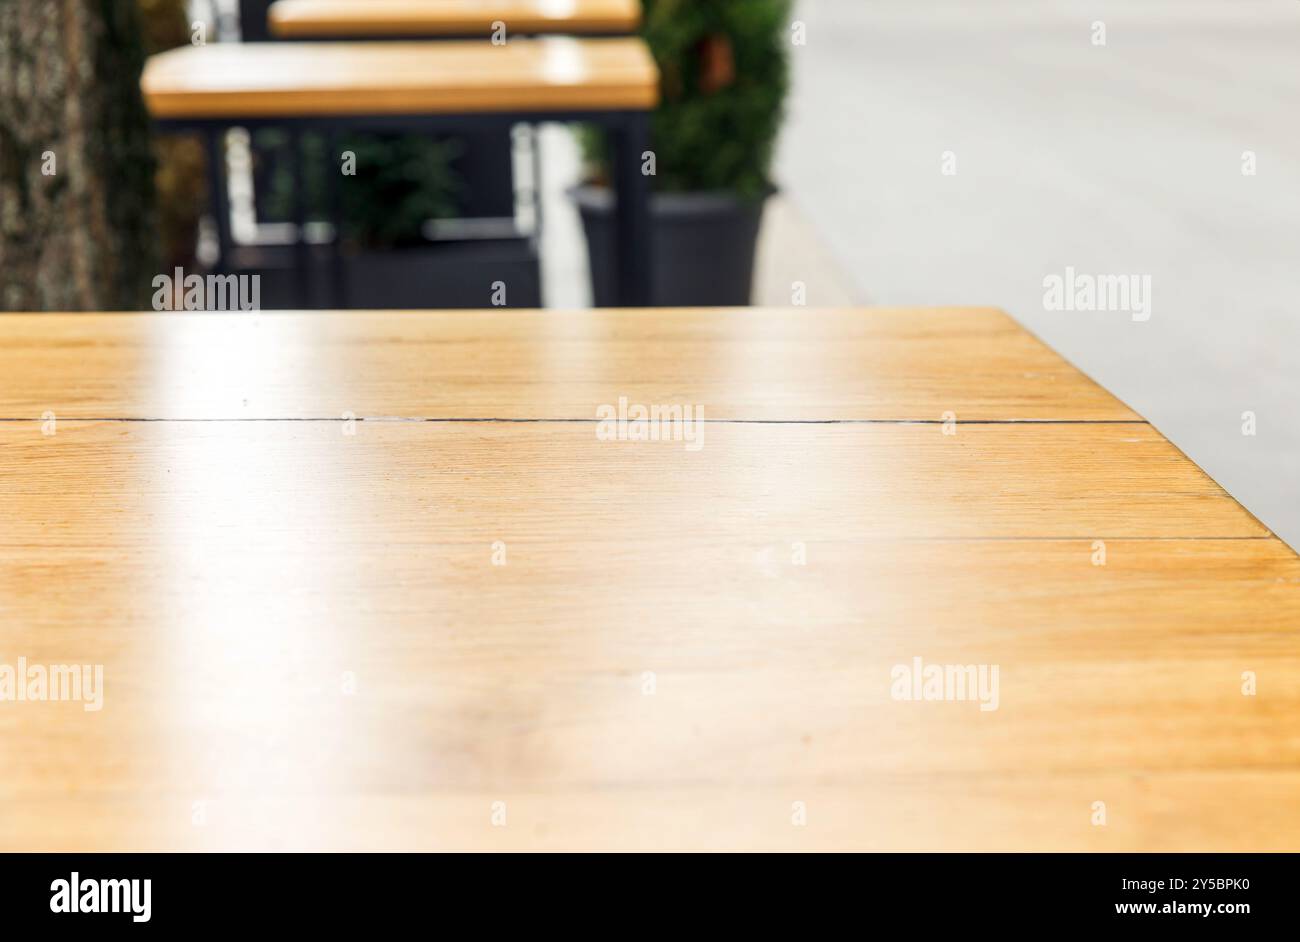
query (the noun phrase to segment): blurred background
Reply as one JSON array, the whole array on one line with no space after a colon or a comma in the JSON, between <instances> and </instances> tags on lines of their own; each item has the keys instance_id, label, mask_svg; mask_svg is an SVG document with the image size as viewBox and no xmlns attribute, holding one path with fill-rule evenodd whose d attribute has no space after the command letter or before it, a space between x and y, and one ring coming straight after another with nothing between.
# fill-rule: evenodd
<instances>
[{"instance_id":1,"label":"blurred background","mask_svg":"<svg viewBox=\"0 0 1300 942\"><path fill-rule=\"evenodd\" d=\"M808 23L809 46L795 54L792 98L775 176L847 277L853 301L876 304L991 304L1004 309L1145 417L1294 548L1300 545L1300 121L1295 117L1300 95L1300 4L1271 0L1089 0L984 0L977 4L956 0L802 0L796 13ZM1151 275L1152 318L1137 323L1124 313L1045 312L1042 280L1070 266L1081 272ZM956 155L956 175L941 175L941 154ZM1256 155L1257 175L1243 175L1243 152ZM1091 44L1096 21L1105 22L1106 46ZM1256 416L1256 435L1242 435L1245 411Z\"/></svg>"},{"instance_id":2,"label":"blurred background","mask_svg":"<svg viewBox=\"0 0 1300 942\"><path fill-rule=\"evenodd\" d=\"M1288 0L802 0L646 0L643 31L665 75L665 104L654 119L661 194L691 197L655 208L670 243L707 231L706 245L740 246L734 258L696 251L700 265L659 276L663 304L986 305L1001 307L1148 419L1292 546L1300 546L1300 319L1296 312L1300 273L1300 69L1300 5ZM581 128L547 126L508 134L437 138L385 135L350 141L364 172L343 193L349 307L486 307L482 273L509 273L512 306L572 307L602 302L602 210L598 191L575 186L601 183L600 144ZM237 269L264 273L263 307L315 307L294 273L293 186L300 181L309 210L302 235L315 253L334 239L311 158L298 179L283 134L234 132L225 141ZM151 271L203 265L213 254L202 147L193 139L155 136L158 259ZM208 41L269 40L265 0L138 0L147 53L190 43L195 22L205 23ZM1136 322L1127 313L1045 311L1043 279L1069 267L1085 273L1151 276L1151 318ZM4 307L41 308L48 295L27 294L5 282ZM21 260L22 240L10 236L4 262ZM306 157L326 144L307 139ZM721 193L722 204L692 197Z\"/></svg>"},{"instance_id":3,"label":"blurred background","mask_svg":"<svg viewBox=\"0 0 1300 942\"><path fill-rule=\"evenodd\" d=\"M992 305L1002 308L1150 421L1292 547L1300 547L1300 115L1300 4L1277 0L798 0L794 15L807 25L807 45L793 49L791 92L773 174L782 194L769 205L759 253L755 303L789 305L791 282L806 282L809 305ZM1123 313L1044 311L1042 279L1067 267L1094 273L1151 275L1152 317L1140 323ZM1106 46L1092 45L1096 21L1106 24ZM1244 412L1255 413L1256 435L1243 435ZM1257 174L1243 175L1245 151L1256 155ZM942 174L944 152L955 156L956 174Z\"/></svg>"}]
</instances>

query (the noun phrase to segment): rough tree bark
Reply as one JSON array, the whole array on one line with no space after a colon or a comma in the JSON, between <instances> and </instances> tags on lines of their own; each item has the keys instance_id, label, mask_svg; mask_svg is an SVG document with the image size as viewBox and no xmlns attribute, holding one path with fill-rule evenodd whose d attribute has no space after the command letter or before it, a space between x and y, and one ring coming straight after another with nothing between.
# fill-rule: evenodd
<instances>
[{"instance_id":1,"label":"rough tree bark","mask_svg":"<svg viewBox=\"0 0 1300 942\"><path fill-rule=\"evenodd\" d=\"M144 59L135 0L0 0L0 308L11 310L83 310L148 308L157 242L154 230L154 159L151 152L149 122L137 84Z\"/></svg>"}]
</instances>

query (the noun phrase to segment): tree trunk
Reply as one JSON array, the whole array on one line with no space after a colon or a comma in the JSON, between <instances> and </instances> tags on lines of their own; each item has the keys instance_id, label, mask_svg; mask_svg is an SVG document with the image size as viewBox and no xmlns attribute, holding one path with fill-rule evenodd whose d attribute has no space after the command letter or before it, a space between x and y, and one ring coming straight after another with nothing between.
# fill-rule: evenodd
<instances>
[{"instance_id":1,"label":"tree trunk","mask_svg":"<svg viewBox=\"0 0 1300 942\"><path fill-rule=\"evenodd\" d=\"M138 86L143 57L135 0L1 0L0 5L0 308L11 310L110 310L148 307L155 265L153 161L149 121Z\"/></svg>"}]
</instances>

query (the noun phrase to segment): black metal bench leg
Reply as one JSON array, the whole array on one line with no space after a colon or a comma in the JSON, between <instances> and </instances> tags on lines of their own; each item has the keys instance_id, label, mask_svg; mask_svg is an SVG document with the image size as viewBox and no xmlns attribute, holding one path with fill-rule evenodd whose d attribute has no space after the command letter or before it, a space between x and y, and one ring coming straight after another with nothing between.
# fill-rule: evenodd
<instances>
[{"instance_id":1,"label":"black metal bench leg","mask_svg":"<svg viewBox=\"0 0 1300 942\"><path fill-rule=\"evenodd\" d=\"M617 293L619 306L638 307L651 305L653 262L650 212L651 178L643 172L644 154L649 148L649 115L641 113L628 114L611 135L612 155L616 193Z\"/></svg>"},{"instance_id":2,"label":"black metal bench leg","mask_svg":"<svg viewBox=\"0 0 1300 942\"><path fill-rule=\"evenodd\" d=\"M232 243L230 228L230 210L226 182L225 128L209 128L204 133L208 164L210 210L216 230L218 246L218 255L213 267L216 272L224 274L231 262L230 251Z\"/></svg>"},{"instance_id":3,"label":"black metal bench leg","mask_svg":"<svg viewBox=\"0 0 1300 942\"><path fill-rule=\"evenodd\" d=\"M333 229L333 234L330 251L332 308L345 309L347 292L342 251L343 229L342 194L342 167L341 134L332 130L328 136L326 170L330 217Z\"/></svg>"},{"instance_id":4,"label":"black metal bench leg","mask_svg":"<svg viewBox=\"0 0 1300 942\"><path fill-rule=\"evenodd\" d=\"M312 309L309 269L309 248L306 238L307 195L306 190L307 175L305 165L304 136L299 129L295 128L290 131L289 149L294 178L292 212L292 220L294 229L293 262L298 309Z\"/></svg>"},{"instance_id":5,"label":"black metal bench leg","mask_svg":"<svg viewBox=\"0 0 1300 942\"><path fill-rule=\"evenodd\" d=\"M266 41L270 39L267 20L269 0L239 0L239 13L241 41L245 42L256 41Z\"/></svg>"}]
</instances>

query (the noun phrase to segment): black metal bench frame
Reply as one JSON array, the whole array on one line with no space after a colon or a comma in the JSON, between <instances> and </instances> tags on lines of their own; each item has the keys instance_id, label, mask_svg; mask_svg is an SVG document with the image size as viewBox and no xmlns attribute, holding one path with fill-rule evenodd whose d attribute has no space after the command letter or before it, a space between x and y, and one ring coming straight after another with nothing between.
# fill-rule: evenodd
<instances>
[{"instance_id":1,"label":"black metal bench frame","mask_svg":"<svg viewBox=\"0 0 1300 942\"><path fill-rule=\"evenodd\" d=\"M302 132L321 132L333 140L338 133L353 130L435 133L506 131L519 124L590 123L605 129L610 146L616 204L617 299L621 307L649 306L651 286L650 178L643 173L643 155L649 148L650 111L532 110L521 112L435 113L187 118L155 118L155 126L162 131L197 131L205 134L210 178L210 201L216 224L219 254L216 267L220 272L228 264L232 247L226 182L223 136L231 128L286 128L294 138L294 210L296 266L299 278L306 279L308 246L303 236L306 209L300 143ZM339 251L342 225L338 167L328 174L331 223L334 227L331 292L335 307L341 307L346 294Z\"/></svg>"}]
</instances>

